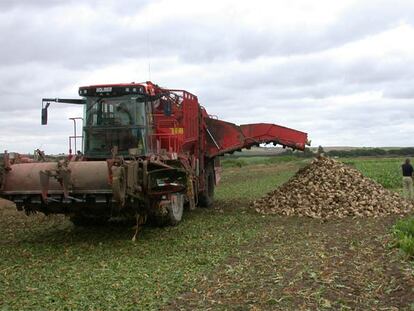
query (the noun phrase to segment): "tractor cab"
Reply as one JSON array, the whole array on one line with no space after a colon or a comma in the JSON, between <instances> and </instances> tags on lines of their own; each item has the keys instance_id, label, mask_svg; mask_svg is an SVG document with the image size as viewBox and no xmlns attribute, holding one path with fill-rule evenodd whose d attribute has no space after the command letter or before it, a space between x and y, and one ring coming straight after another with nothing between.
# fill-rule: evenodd
<instances>
[{"instance_id":1,"label":"tractor cab","mask_svg":"<svg viewBox=\"0 0 414 311\"><path fill-rule=\"evenodd\" d=\"M80 99L54 99L46 98L42 100L42 124L47 124L47 110L51 102L75 104L80 104L84 106L83 118L71 118L74 122L74 135L69 137L69 154L72 154L71 143L74 139L75 150L77 139L82 140L84 158L91 160L101 160L111 158L114 152L124 158L156 154L174 158L181 152L193 152L197 150L196 145L199 139L199 121L201 110L196 96L183 90L172 90L164 89L148 81L142 84L135 83L85 86L79 88ZM83 124L81 137L76 135L76 119L82 119Z\"/></svg>"},{"instance_id":2,"label":"tractor cab","mask_svg":"<svg viewBox=\"0 0 414 311\"><path fill-rule=\"evenodd\" d=\"M89 159L106 159L112 157L112 152L116 149L118 155L125 156L138 156L148 154L148 137L151 133L151 120L152 100L145 86L140 84L132 83L128 84L105 85L85 86L79 88L79 94L83 99L54 99L46 98L42 100L42 124L47 124L47 110L51 102L55 102L73 104L82 104L84 107L83 118L71 118L74 122L74 136L69 136L69 144L70 154L72 151L71 142L78 139L82 140L84 156ZM83 123L83 129L82 136L76 136L76 121L73 119L82 119Z\"/></svg>"},{"instance_id":3,"label":"tractor cab","mask_svg":"<svg viewBox=\"0 0 414 311\"><path fill-rule=\"evenodd\" d=\"M114 86L99 86L81 87L79 90L79 95L85 98L84 113L83 119L84 153L87 158L109 158L112 150L116 147L118 155L143 155L147 152L148 122L148 118L151 114L151 105L148 105L149 99L143 86L137 85L118 85Z\"/></svg>"}]
</instances>

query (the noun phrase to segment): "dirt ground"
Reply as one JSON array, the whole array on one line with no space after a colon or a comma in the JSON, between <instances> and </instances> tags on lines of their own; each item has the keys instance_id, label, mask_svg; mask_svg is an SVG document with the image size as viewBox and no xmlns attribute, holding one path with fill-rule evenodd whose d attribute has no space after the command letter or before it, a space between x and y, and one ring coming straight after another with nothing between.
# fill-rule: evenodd
<instances>
[{"instance_id":1,"label":"dirt ground","mask_svg":"<svg viewBox=\"0 0 414 311\"><path fill-rule=\"evenodd\" d=\"M183 294L168 305L164 310L346 310L414 310L414 279L412 266L391 244L390 228L395 221L396 217L350 219L322 222L305 218L271 216L263 230L263 235L238 251L236 255L231 257L216 270L202 280L198 286Z\"/></svg>"},{"instance_id":2,"label":"dirt ground","mask_svg":"<svg viewBox=\"0 0 414 311\"><path fill-rule=\"evenodd\" d=\"M395 221L396 217L331 220L327 223L308 218L268 216L264 219L262 231L256 238L238 249L217 268L202 277L194 288L190 288L176 297L165 306L163 310L414 310L414 285L413 266L392 245L390 230ZM13 226L32 227L34 223L43 223L47 217L40 215L28 217L11 207L2 209L3 242L14 240ZM46 220L58 223L62 221L59 215ZM227 202L223 208L225 214L230 208ZM3 206L9 203L2 201Z\"/></svg>"}]
</instances>

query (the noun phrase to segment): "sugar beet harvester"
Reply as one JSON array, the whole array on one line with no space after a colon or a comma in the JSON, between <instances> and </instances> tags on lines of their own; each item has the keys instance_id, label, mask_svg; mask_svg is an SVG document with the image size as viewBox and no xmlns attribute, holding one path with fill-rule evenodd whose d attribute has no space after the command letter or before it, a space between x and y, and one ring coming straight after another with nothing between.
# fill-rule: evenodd
<instances>
[{"instance_id":1,"label":"sugar beet harvester","mask_svg":"<svg viewBox=\"0 0 414 311\"><path fill-rule=\"evenodd\" d=\"M98 221L103 222L113 217L142 218L141 222L148 217L161 225L175 225L181 220L185 204L192 210L198 205L209 207L213 204L214 188L220 180L219 156L263 143L279 144L303 151L307 142L307 133L272 124L261 123L240 125L222 121L211 115L200 105L196 96L186 91L162 88L150 82L139 83L86 86L79 88L80 99L42 99L42 124L47 124L47 110L51 102L84 105L83 130L83 154L69 155L67 159L56 162L40 161L25 163L10 159L6 153L0 193L4 197L15 202L18 209L27 212L59 213L69 215L75 224Z\"/></svg>"}]
</instances>

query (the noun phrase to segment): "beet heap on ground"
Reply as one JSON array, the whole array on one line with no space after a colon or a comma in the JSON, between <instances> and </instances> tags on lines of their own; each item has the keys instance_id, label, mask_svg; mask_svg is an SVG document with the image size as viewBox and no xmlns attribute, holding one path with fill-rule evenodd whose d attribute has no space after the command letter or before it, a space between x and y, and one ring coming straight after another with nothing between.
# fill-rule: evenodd
<instances>
[{"instance_id":1,"label":"beet heap on ground","mask_svg":"<svg viewBox=\"0 0 414 311\"><path fill-rule=\"evenodd\" d=\"M339 218L347 216L379 216L391 214L404 214L410 212L413 208L413 204L396 193L386 189L374 181L364 176L356 169L329 158L319 157L300 170L285 184L252 203L252 207L258 212L264 214L296 215L317 218Z\"/></svg>"}]
</instances>

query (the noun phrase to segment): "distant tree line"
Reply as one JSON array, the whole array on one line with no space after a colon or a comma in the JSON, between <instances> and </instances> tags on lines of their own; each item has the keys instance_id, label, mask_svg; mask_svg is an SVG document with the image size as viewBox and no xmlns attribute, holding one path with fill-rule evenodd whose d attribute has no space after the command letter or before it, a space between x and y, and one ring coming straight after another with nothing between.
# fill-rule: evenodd
<instances>
[{"instance_id":1,"label":"distant tree line","mask_svg":"<svg viewBox=\"0 0 414 311\"><path fill-rule=\"evenodd\" d=\"M377 148L357 148L349 150L330 150L326 152L323 149L323 147L319 146L317 151L315 152L309 148L305 148L304 152L298 151L287 150L279 155L294 155L300 157L313 157L317 155L322 153L328 156L333 157L348 157L371 156L401 156L414 157L414 147L409 147L389 149Z\"/></svg>"}]
</instances>

